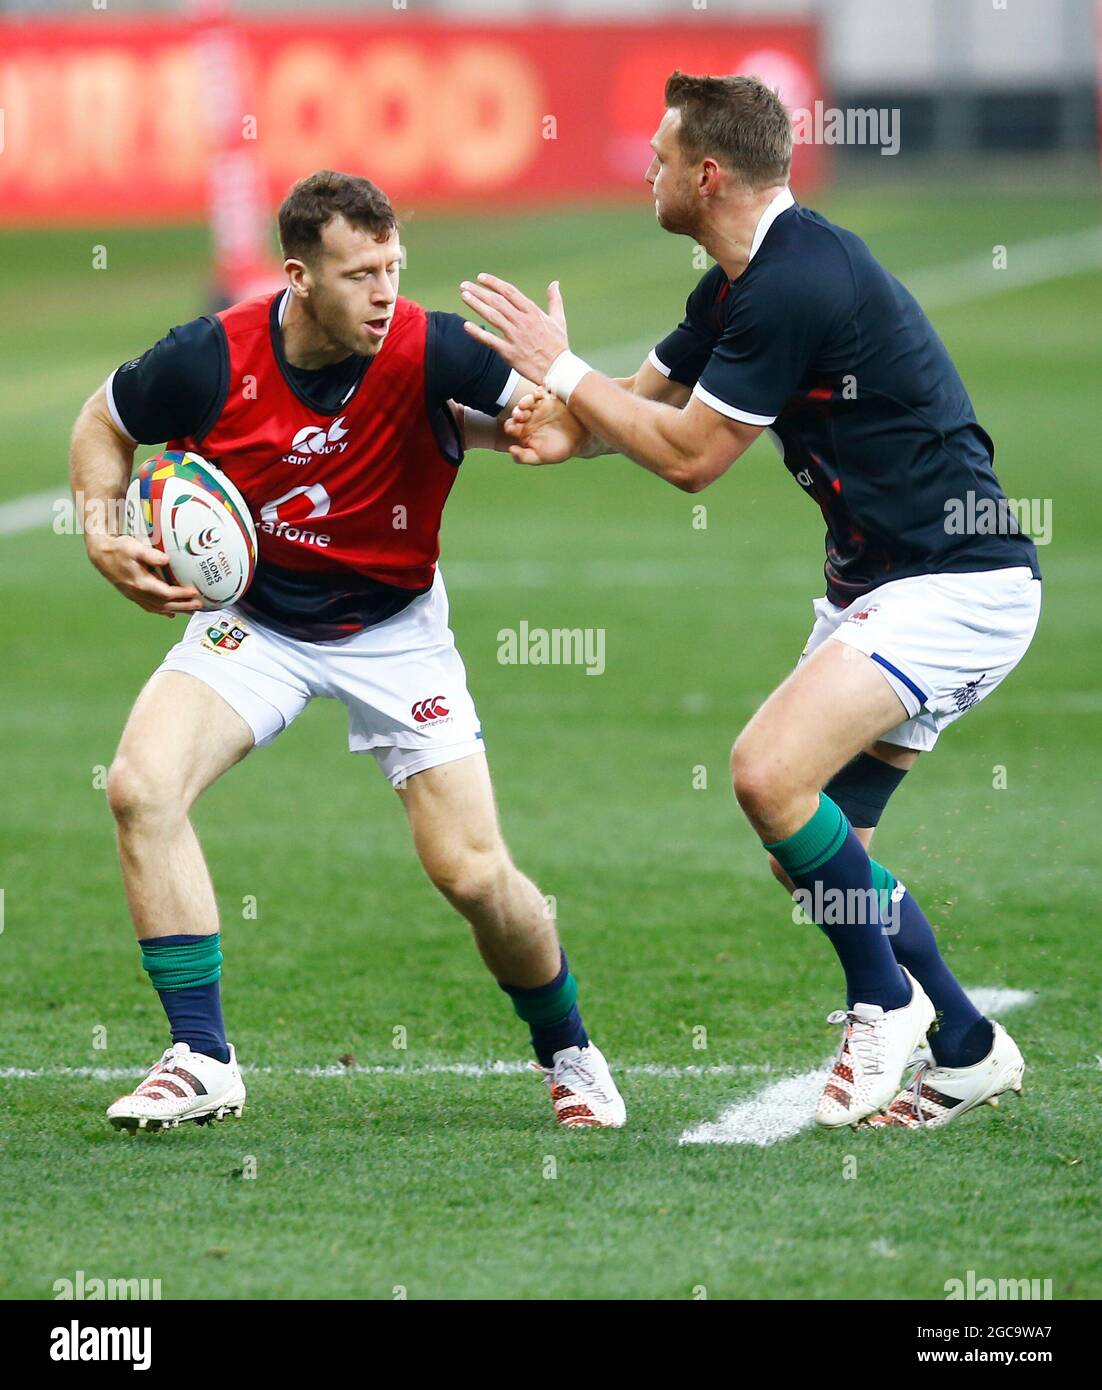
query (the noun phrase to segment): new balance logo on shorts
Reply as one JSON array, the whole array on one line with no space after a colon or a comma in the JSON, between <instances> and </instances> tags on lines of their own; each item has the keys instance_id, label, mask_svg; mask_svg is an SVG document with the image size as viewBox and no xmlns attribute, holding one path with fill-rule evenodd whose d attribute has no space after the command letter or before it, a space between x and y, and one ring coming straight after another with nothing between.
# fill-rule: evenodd
<instances>
[{"instance_id":1,"label":"new balance logo on shorts","mask_svg":"<svg viewBox=\"0 0 1102 1390\"><path fill-rule=\"evenodd\" d=\"M411 708L411 713L414 720L419 723L433 722L450 717L450 712L444 704L444 695L437 695L415 702Z\"/></svg>"}]
</instances>

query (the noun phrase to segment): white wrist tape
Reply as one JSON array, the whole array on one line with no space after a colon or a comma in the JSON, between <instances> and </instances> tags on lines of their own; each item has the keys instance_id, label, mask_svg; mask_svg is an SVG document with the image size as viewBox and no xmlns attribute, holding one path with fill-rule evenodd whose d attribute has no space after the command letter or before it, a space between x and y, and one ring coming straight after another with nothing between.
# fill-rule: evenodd
<instances>
[{"instance_id":1,"label":"white wrist tape","mask_svg":"<svg viewBox=\"0 0 1102 1390\"><path fill-rule=\"evenodd\" d=\"M496 417L488 415L468 407L464 407L464 449L483 449L494 450L496 445L498 421Z\"/></svg>"},{"instance_id":2,"label":"white wrist tape","mask_svg":"<svg viewBox=\"0 0 1102 1390\"><path fill-rule=\"evenodd\" d=\"M595 369L568 349L566 349L553 361L544 378L544 386L565 403L569 402L570 395L584 376Z\"/></svg>"}]
</instances>

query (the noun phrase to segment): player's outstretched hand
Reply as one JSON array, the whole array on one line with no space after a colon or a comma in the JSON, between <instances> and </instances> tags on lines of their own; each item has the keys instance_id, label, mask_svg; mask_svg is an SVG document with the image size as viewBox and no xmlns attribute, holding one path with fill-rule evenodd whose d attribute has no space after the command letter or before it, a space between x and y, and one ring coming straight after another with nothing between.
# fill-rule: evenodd
<instances>
[{"instance_id":1,"label":"player's outstretched hand","mask_svg":"<svg viewBox=\"0 0 1102 1390\"><path fill-rule=\"evenodd\" d=\"M462 300L489 324L500 331L500 337L469 321L463 327L475 339L494 350L512 367L532 382L542 382L555 359L569 346L565 313L559 282L554 280L548 287L548 313L544 312L513 285L490 274L481 273L475 282L463 281L460 286Z\"/></svg>"},{"instance_id":2,"label":"player's outstretched hand","mask_svg":"<svg viewBox=\"0 0 1102 1390\"><path fill-rule=\"evenodd\" d=\"M504 424L504 432L516 441L509 447L509 453L518 463L538 465L558 463L577 455L589 440L589 432L569 411L557 397L541 388L521 398Z\"/></svg>"},{"instance_id":3,"label":"player's outstretched hand","mask_svg":"<svg viewBox=\"0 0 1102 1390\"><path fill-rule=\"evenodd\" d=\"M197 611L201 605L197 590L190 586L184 587L166 583L156 571L168 563L169 555L140 540L127 536L87 536L88 552L93 565L127 598L147 611L172 618L177 614Z\"/></svg>"}]
</instances>

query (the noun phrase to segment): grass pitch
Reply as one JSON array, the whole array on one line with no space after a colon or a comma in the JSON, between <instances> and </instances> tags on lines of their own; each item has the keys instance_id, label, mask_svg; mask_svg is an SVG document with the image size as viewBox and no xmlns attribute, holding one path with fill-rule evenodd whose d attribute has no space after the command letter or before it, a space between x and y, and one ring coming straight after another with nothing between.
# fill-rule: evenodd
<instances>
[{"instance_id":1,"label":"grass pitch","mask_svg":"<svg viewBox=\"0 0 1102 1390\"><path fill-rule=\"evenodd\" d=\"M160 1278L164 1297L601 1297L941 1297L951 1277L1051 1278L1058 1299L1102 1296L1098 1141L1097 769L1100 747L1096 365L1102 345L1102 275L1085 269L1015 291L979 296L965 281L933 315L997 444L997 468L1011 497L1051 499L1052 543L1040 551L1047 590L1040 634L1022 667L910 775L877 836L878 855L916 891L964 983L1035 991L1035 1001L1006 1018L1027 1057L1025 1095L934 1135L805 1133L774 1146L678 1146L678 1136L783 1075L817 1065L835 1042L823 1016L839 1002L837 966L815 929L796 926L727 790L726 757L733 734L798 656L821 585L821 522L763 443L704 495L688 498L618 458L526 471L485 453L468 457L445 519L443 556L455 628L482 716L507 839L517 861L555 898L590 1030L622 1072L630 1125L618 1133L557 1133L539 1081L516 1071L455 1073L440 1068L526 1058L524 1031L479 963L463 926L420 875L398 803L370 760L347 755L342 710L318 703L278 742L230 773L196 809L223 913L224 997L231 1037L254 1072L242 1121L128 1140L107 1128L102 1109L125 1085L80 1069L137 1069L158 1055L166 1034L127 922L101 780L133 696L177 630L126 605L88 567L80 540L41 527L2 537L6 787L0 829L5 914L0 956L4 1192L0 1297L50 1299L55 1278ZM207 253L200 231L89 232L0 237L19 289L0 305L2 500L64 487L67 429L82 400L114 366L202 307ZM676 320L695 277L689 243L661 235L646 207L514 217L409 221L405 292L432 307L459 310L458 279L491 269L535 292L561 277L576 350L626 373ZM980 195L900 189L823 200L904 278L1008 246L1090 226L1098 209L1083 197ZM528 624L606 629L607 670L499 665L497 632ZM92 245L108 246L108 270L92 271Z\"/></svg>"}]
</instances>

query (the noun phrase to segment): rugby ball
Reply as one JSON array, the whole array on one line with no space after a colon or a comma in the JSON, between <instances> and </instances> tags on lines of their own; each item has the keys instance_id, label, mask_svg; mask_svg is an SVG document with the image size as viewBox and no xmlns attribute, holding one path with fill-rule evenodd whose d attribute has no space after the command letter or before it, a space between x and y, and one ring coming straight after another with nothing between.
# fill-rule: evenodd
<instances>
[{"instance_id":1,"label":"rugby ball","mask_svg":"<svg viewBox=\"0 0 1102 1390\"><path fill-rule=\"evenodd\" d=\"M233 603L245 593L253 577L257 558L257 540L254 524L242 494L223 472L193 452L169 451L146 460L130 483L126 497L126 523L128 535L148 542L168 555L169 563L163 568L165 581L197 589L204 610L214 610Z\"/></svg>"}]
</instances>

